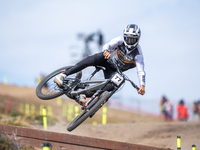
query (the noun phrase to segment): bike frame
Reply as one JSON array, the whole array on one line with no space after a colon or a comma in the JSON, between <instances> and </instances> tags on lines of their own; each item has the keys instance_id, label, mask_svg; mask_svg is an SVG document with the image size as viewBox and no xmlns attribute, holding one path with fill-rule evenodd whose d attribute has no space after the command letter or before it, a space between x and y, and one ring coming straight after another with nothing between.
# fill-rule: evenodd
<instances>
[{"instance_id":1,"label":"bike frame","mask_svg":"<svg viewBox=\"0 0 200 150\"><path fill-rule=\"evenodd\" d=\"M84 94L84 93L92 91L97 90L106 84L110 79L106 79L102 80L93 80L95 81L91 80L93 81L89 80L84 80L79 83L79 84L83 84L88 86L86 87L84 88L86 89L80 89L77 91L73 90L77 87L74 87L70 93L72 97L82 94ZM91 84L95 84L96 85L91 85Z\"/></svg>"},{"instance_id":2,"label":"bike frame","mask_svg":"<svg viewBox=\"0 0 200 150\"><path fill-rule=\"evenodd\" d=\"M112 91L107 91L110 93L109 96L106 101L120 88L123 83L124 85L125 80L129 81L132 85L132 86L138 90L140 89L126 76L126 75L121 72L119 68L115 65L117 70L115 74L109 79L99 80L91 80L91 79L98 71L106 69L104 67L100 66L96 66L96 70L89 76L87 80L82 80L84 81L79 80L75 86L67 93L66 93L69 97L73 98L81 94L84 94L91 91L96 91L91 98L86 104L85 106L87 106L90 102L91 101L102 93L104 88L108 85L111 84L115 87L114 88ZM84 85L84 88L78 88L78 90L76 90L76 89L78 85ZM93 84L95 85L90 85Z\"/></svg>"},{"instance_id":3,"label":"bike frame","mask_svg":"<svg viewBox=\"0 0 200 150\"><path fill-rule=\"evenodd\" d=\"M125 79L123 79L123 82L119 85L118 86L114 84L112 80L110 80L114 77L111 77L111 79L94 80L91 80L94 75L101 70L104 70L104 67L98 66L97 66L95 71L90 75L89 76L87 80L79 81L76 86L75 86L66 94L70 97L73 98L81 94L84 94L91 91L96 91L94 95L91 97L90 101L94 99L96 97L103 92L103 90L107 85L112 84L114 85L114 89L111 91L110 92L109 98L114 94L125 81ZM85 88L83 89L79 88L77 91L76 89L78 85L85 85ZM89 102L88 103L89 105Z\"/></svg>"},{"instance_id":4,"label":"bike frame","mask_svg":"<svg viewBox=\"0 0 200 150\"><path fill-rule=\"evenodd\" d=\"M77 79L73 80L75 86L73 87L72 88L67 94L70 94L74 96L85 93L87 92L96 90L96 91L92 96L89 101L88 101L80 108L83 110L81 114L79 115L68 125L67 130L70 131L71 131L81 124L81 123L89 117L93 117L98 110L102 107L117 90L124 84L126 80L131 82L132 86L138 90L139 89L126 75L121 72L117 66L116 67L117 71L116 72L110 79L98 80L91 81L90 79L100 70L103 68L97 67L96 66L96 70L92 73L88 79L89 80L81 81L82 80L75 78ZM112 91L105 91L104 88L111 83L113 87L114 87ZM96 85L88 86L90 84L94 84Z\"/></svg>"}]
</instances>

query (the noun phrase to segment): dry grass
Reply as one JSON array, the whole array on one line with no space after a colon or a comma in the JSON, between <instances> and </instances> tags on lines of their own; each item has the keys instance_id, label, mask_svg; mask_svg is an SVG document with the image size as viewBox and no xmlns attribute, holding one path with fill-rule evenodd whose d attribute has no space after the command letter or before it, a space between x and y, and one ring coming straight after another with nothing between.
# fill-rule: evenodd
<instances>
[{"instance_id":1,"label":"dry grass","mask_svg":"<svg viewBox=\"0 0 200 150\"><path fill-rule=\"evenodd\" d=\"M36 150L34 147L30 146L21 145L19 144L15 135L14 133L12 136L10 136L6 133L0 133L0 150Z\"/></svg>"}]
</instances>

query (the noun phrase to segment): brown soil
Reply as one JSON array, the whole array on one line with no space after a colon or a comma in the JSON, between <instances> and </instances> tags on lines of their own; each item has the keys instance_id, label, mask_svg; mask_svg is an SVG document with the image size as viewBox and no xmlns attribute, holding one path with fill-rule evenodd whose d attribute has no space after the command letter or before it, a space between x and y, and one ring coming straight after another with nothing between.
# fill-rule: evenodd
<instances>
[{"instance_id":1,"label":"brown soil","mask_svg":"<svg viewBox=\"0 0 200 150\"><path fill-rule=\"evenodd\" d=\"M89 118L82 124L77 128L71 132L67 132L66 128L69 123L67 117L63 116L63 105L69 106L70 103L74 105L77 104L73 101L68 99L62 99L62 105L58 106L56 99L44 101L37 98L34 88L22 87L11 85L6 85L0 84L0 114L4 114L6 108L9 100L13 99L9 112L15 112L19 111L19 107L20 103L32 105L34 104L36 108L36 113L40 114L39 113L39 108L42 103L45 107L52 106L53 113L53 117L55 117L59 120L56 124L52 126L48 126L48 131L60 132L70 134L99 138L105 139L125 142L144 145L148 145L162 147L167 148L176 149L177 143L177 136L181 136L181 149L186 150L192 149L192 145L195 144L197 148L200 147L200 122L179 122L175 121L171 122L165 122L161 119L154 116L144 115L126 111L114 109L108 106L107 115L107 124L102 126L101 122L102 114L102 110L98 111L93 118ZM31 127L29 128L43 129L43 126L39 125L31 125L27 123L23 123ZM91 124L96 120L97 125Z\"/></svg>"}]
</instances>

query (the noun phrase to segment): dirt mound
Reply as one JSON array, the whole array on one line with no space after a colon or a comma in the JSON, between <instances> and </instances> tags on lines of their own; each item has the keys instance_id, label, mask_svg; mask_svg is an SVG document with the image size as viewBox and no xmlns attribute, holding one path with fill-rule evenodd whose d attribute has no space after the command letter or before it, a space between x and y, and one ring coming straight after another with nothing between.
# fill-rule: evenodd
<instances>
[{"instance_id":1,"label":"dirt mound","mask_svg":"<svg viewBox=\"0 0 200 150\"><path fill-rule=\"evenodd\" d=\"M20 87L13 85L6 85L0 84L0 112L4 114L6 108L10 99L12 99L12 103L9 112L14 112L19 111L20 103L34 105L36 109L34 110L39 113L41 104L47 107L51 105L53 114L59 121L53 126L48 126L49 131L59 132L77 135L107 139L137 144L156 146L168 148L176 149L176 140L177 136L181 136L181 143L182 149L186 149L189 150L193 144L196 144L197 148L200 147L200 122L164 122L159 118L152 116L143 115L125 111L113 109L108 106L107 115L107 124L102 126L101 122L102 112L98 111L93 118L87 120L75 130L71 132L67 132L66 128L69 123L67 117L63 115L63 106L68 106L72 103L73 107L76 103L74 101L67 99L62 99L62 104L58 106L57 99L44 101L37 98L34 88L24 87ZM43 129L43 126L39 125L29 126L33 128ZM98 125L91 125L95 121Z\"/></svg>"}]
</instances>

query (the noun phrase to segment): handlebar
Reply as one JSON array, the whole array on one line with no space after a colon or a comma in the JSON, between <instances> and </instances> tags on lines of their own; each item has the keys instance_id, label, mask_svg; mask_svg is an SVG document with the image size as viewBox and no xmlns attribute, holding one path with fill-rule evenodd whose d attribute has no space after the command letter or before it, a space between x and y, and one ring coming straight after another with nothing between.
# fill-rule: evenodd
<instances>
[{"instance_id":1,"label":"handlebar","mask_svg":"<svg viewBox=\"0 0 200 150\"><path fill-rule=\"evenodd\" d=\"M127 75L126 75L120 70L115 61L111 59L109 62L112 63L117 70L118 73L123 76L125 80L129 81L134 88L135 88L138 92L139 88L134 82L129 79Z\"/></svg>"}]
</instances>

